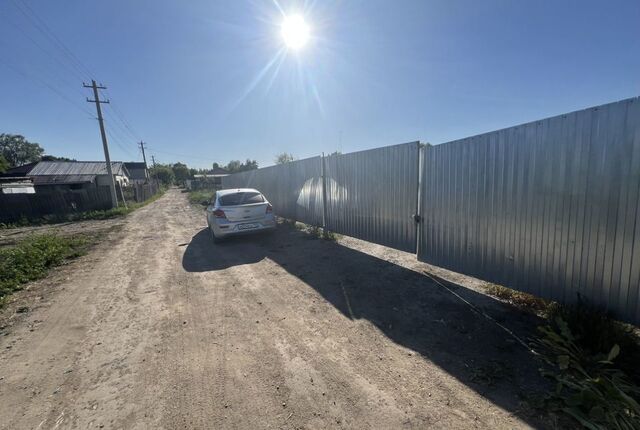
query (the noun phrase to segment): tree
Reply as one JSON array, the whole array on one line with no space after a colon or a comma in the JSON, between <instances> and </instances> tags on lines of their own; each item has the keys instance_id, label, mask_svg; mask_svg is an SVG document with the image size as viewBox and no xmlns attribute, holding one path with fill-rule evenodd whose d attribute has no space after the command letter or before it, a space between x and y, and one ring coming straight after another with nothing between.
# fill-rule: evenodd
<instances>
[{"instance_id":1,"label":"tree","mask_svg":"<svg viewBox=\"0 0 640 430\"><path fill-rule=\"evenodd\" d=\"M258 169L258 164L256 160L246 159L245 163L243 163L238 160L231 160L225 168L229 173L235 173L245 171Z\"/></svg>"},{"instance_id":2,"label":"tree","mask_svg":"<svg viewBox=\"0 0 640 430\"><path fill-rule=\"evenodd\" d=\"M40 161L77 161L76 159L72 159L65 157L60 157L52 155L43 155Z\"/></svg>"},{"instance_id":3,"label":"tree","mask_svg":"<svg viewBox=\"0 0 640 430\"><path fill-rule=\"evenodd\" d=\"M8 162L1 153L0 156L0 173L4 173L10 167Z\"/></svg>"},{"instance_id":4,"label":"tree","mask_svg":"<svg viewBox=\"0 0 640 430\"><path fill-rule=\"evenodd\" d=\"M158 179L163 185L168 186L174 183L175 177L172 167L165 165L157 164L156 167L149 169L150 177Z\"/></svg>"},{"instance_id":5,"label":"tree","mask_svg":"<svg viewBox=\"0 0 640 430\"><path fill-rule=\"evenodd\" d=\"M284 152L282 153L277 155L275 161L276 164L285 164L294 161L294 159L293 155L289 153Z\"/></svg>"},{"instance_id":6,"label":"tree","mask_svg":"<svg viewBox=\"0 0 640 430\"><path fill-rule=\"evenodd\" d=\"M232 160L227 164L226 169L231 173L239 172L242 165L242 163L238 160Z\"/></svg>"},{"instance_id":7,"label":"tree","mask_svg":"<svg viewBox=\"0 0 640 430\"><path fill-rule=\"evenodd\" d=\"M45 150L38 144L27 141L24 136L18 135L4 134L0 134L0 154L2 154L11 167L21 166L25 164L40 161Z\"/></svg>"},{"instance_id":8,"label":"tree","mask_svg":"<svg viewBox=\"0 0 640 430\"><path fill-rule=\"evenodd\" d=\"M188 166L182 163L178 162L178 163L173 164L172 168L175 179L177 182L182 183L191 177L190 172Z\"/></svg>"}]
</instances>

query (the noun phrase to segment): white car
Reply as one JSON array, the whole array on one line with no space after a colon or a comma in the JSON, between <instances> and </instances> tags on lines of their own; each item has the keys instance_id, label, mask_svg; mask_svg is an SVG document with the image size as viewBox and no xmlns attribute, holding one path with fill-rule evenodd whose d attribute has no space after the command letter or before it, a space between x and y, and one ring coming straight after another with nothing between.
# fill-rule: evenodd
<instances>
[{"instance_id":1,"label":"white car","mask_svg":"<svg viewBox=\"0 0 640 430\"><path fill-rule=\"evenodd\" d=\"M218 190L206 210L208 228L215 243L228 236L273 230L277 227L272 206L259 190L248 188L232 189Z\"/></svg>"}]
</instances>

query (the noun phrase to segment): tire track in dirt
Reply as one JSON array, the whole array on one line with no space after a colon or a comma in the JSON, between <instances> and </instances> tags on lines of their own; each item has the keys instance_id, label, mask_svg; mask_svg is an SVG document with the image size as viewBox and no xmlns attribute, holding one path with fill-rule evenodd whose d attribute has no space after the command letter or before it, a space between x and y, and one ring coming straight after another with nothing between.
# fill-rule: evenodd
<instances>
[{"instance_id":1,"label":"tire track in dirt","mask_svg":"<svg viewBox=\"0 0 640 430\"><path fill-rule=\"evenodd\" d=\"M488 355L505 343L502 334L458 305L413 270L423 267L409 262L411 256L352 239L334 243L314 239L284 225L275 235L247 237L214 246L208 239L203 212L189 205L181 192L171 189L164 197L126 217L122 231L115 232L88 255L61 269L58 287L51 293L49 305L36 308L25 322L0 339L1 372L0 389L0 428L124 428L192 429L297 428L526 428L539 422L522 418L515 405L518 388L505 382L494 388L472 383L465 367L472 357ZM522 361L522 355L507 348L504 358ZM43 321L34 332L28 331L35 319Z\"/></svg>"}]
</instances>

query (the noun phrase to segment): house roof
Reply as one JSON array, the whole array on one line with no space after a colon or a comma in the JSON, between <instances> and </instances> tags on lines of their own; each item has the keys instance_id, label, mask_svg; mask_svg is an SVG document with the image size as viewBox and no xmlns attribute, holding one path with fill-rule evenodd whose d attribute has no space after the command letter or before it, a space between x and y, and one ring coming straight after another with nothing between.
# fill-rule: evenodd
<instances>
[{"instance_id":1,"label":"house roof","mask_svg":"<svg viewBox=\"0 0 640 430\"><path fill-rule=\"evenodd\" d=\"M6 170L6 172L2 175L5 176L24 176L38 163L36 162L32 162L34 163L29 163L24 165L11 168Z\"/></svg>"},{"instance_id":2,"label":"house roof","mask_svg":"<svg viewBox=\"0 0 640 430\"><path fill-rule=\"evenodd\" d=\"M219 167L213 167L211 171L207 173L209 174L207 175L228 175L229 173L226 169Z\"/></svg>"},{"instance_id":3,"label":"house roof","mask_svg":"<svg viewBox=\"0 0 640 430\"><path fill-rule=\"evenodd\" d=\"M41 161L34 166L27 174L30 176L57 175L107 175L106 162L94 161L78 161L74 162L60 161ZM111 162L112 173L116 175L129 176L123 162Z\"/></svg>"},{"instance_id":4,"label":"house roof","mask_svg":"<svg viewBox=\"0 0 640 430\"><path fill-rule=\"evenodd\" d=\"M7 184L26 184L31 185L33 182L32 178L20 176L14 177L16 176L3 176L5 177L0 177L0 186Z\"/></svg>"},{"instance_id":5,"label":"house roof","mask_svg":"<svg viewBox=\"0 0 640 430\"><path fill-rule=\"evenodd\" d=\"M128 170L135 169L144 169L146 168L146 164L143 162L125 162L123 163Z\"/></svg>"},{"instance_id":6,"label":"house roof","mask_svg":"<svg viewBox=\"0 0 640 430\"><path fill-rule=\"evenodd\" d=\"M123 163L129 174L129 179L146 179L146 175L145 172L147 167L144 162L125 162Z\"/></svg>"}]
</instances>

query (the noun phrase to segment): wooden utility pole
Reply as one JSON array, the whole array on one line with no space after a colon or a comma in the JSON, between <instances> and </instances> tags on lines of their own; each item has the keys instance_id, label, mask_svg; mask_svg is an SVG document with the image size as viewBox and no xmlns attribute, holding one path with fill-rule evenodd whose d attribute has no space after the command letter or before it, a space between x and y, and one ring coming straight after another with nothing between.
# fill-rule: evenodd
<instances>
[{"instance_id":1,"label":"wooden utility pole","mask_svg":"<svg viewBox=\"0 0 640 430\"><path fill-rule=\"evenodd\" d=\"M98 89L106 89L106 87L101 85L100 86L96 84L95 80L92 80L92 84L90 85L83 83L83 87L93 89L94 101L87 98L87 102L95 103L96 107L102 141L106 164L107 171L109 178L109 184L111 196L112 207L117 208L118 204L115 185L115 180L113 175L107 139L104 126L104 123L101 110L101 104L104 103L108 104L110 100L100 100L99 97Z\"/></svg>"},{"instance_id":2,"label":"wooden utility pole","mask_svg":"<svg viewBox=\"0 0 640 430\"><path fill-rule=\"evenodd\" d=\"M145 175L147 180L149 179L148 170L145 152L145 145L146 145L142 140L140 143L139 141L140 148L142 152L143 159L145 167Z\"/></svg>"}]
</instances>

